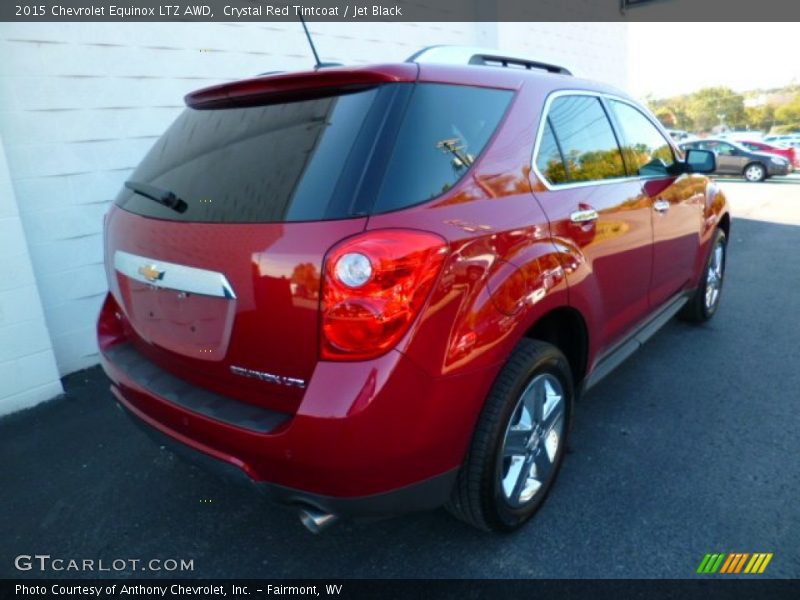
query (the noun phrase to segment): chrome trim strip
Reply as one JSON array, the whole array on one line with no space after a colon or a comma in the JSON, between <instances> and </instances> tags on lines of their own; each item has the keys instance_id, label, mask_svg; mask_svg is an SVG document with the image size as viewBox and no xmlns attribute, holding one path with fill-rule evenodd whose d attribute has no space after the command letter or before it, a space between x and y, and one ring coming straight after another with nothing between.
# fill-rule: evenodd
<instances>
[{"instance_id":1,"label":"chrome trim strip","mask_svg":"<svg viewBox=\"0 0 800 600\"><path fill-rule=\"evenodd\" d=\"M134 280L159 288L163 288L201 295L231 299L237 299L233 289L224 274L218 272L177 264L136 255L123 251L117 250L114 255L114 267L116 271ZM143 272L148 273L159 273L149 278Z\"/></svg>"},{"instance_id":2,"label":"chrome trim strip","mask_svg":"<svg viewBox=\"0 0 800 600\"><path fill-rule=\"evenodd\" d=\"M291 387L297 387L303 389L306 387L306 383L303 379L274 374L272 373L254 370L238 366L231 365L230 370L232 374L256 379L273 384Z\"/></svg>"},{"instance_id":3,"label":"chrome trim strip","mask_svg":"<svg viewBox=\"0 0 800 600\"><path fill-rule=\"evenodd\" d=\"M537 158L551 104L556 98L566 96L589 96L622 102L629 105L640 112L656 127L672 149L675 156L676 151L675 144L661 130L653 121L647 113L643 112L641 107L632 100L611 93L581 89L564 89L551 92L547 97L542 111L538 127L532 157L532 169L538 179L548 191L553 191L600 185L615 184L636 181L644 181L662 178L662 175L638 176L629 176L610 179L586 181L563 184L552 184L542 175L537 166ZM615 124L609 122L613 129ZM676 161L679 155L676 155Z\"/></svg>"}]
</instances>

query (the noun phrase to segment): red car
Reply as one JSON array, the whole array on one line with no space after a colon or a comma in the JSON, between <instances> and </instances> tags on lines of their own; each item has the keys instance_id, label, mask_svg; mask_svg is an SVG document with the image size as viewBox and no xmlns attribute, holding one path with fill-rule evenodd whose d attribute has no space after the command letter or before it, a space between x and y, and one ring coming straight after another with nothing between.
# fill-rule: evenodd
<instances>
[{"instance_id":1,"label":"red car","mask_svg":"<svg viewBox=\"0 0 800 600\"><path fill-rule=\"evenodd\" d=\"M765 152L781 156L789 160L790 165L796 168L800 168L800 156L795 148L777 146L758 141L748 140L737 140L740 144L753 151Z\"/></svg>"},{"instance_id":2,"label":"red car","mask_svg":"<svg viewBox=\"0 0 800 600\"><path fill-rule=\"evenodd\" d=\"M696 149L683 156L651 114L617 89L576 78L556 65L471 53L459 64L433 64L424 52L408 63L274 75L220 85L187 95L187 108L142 161L118 196L105 221L105 257L110 289L97 324L102 363L120 405L150 432L215 468L241 476L299 512L304 525L316 532L340 516L373 517L446 505L460 518L482 529L511 530L525 522L541 505L559 470L577 397L617 366L673 315L704 322L718 310L731 216L723 193L703 173L714 170L714 154Z\"/></svg>"}]
</instances>

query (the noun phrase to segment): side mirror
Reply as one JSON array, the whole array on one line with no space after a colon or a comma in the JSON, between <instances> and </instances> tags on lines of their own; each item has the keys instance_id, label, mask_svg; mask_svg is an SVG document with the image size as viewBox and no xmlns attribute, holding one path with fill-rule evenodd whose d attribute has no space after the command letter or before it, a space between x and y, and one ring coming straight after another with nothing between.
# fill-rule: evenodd
<instances>
[{"instance_id":1,"label":"side mirror","mask_svg":"<svg viewBox=\"0 0 800 600\"><path fill-rule=\"evenodd\" d=\"M686 152L685 164L686 172L691 173L713 173L716 169L716 159L714 153L708 150L692 149L688 149Z\"/></svg>"}]
</instances>

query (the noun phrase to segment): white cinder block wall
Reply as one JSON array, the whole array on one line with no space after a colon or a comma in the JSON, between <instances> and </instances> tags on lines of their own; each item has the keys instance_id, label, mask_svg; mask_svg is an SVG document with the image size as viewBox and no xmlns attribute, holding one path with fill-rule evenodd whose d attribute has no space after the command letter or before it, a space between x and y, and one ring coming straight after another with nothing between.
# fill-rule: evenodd
<instances>
[{"instance_id":1,"label":"white cinder block wall","mask_svg":"<svg viewBox=\"0 0 800 600\"><path fill-rule=\"evenodd\" d=\"M31 405L59 394L62 389L31 260L29 254L3 147L3 141L0 135L0 415Z\"/></svg>"},{"instance_id":2,"label":"white cinder block wall","mask_svg":"<svg viewBox=\"0 0 800 600\"><path fill-rule=\"evenodd\" d=\"M10 181L4 181L0 162L0 355L0 414L40 401L60 391L52 356L61 375L96 364L95 319L106 290L102 261L102 216L123 182L156 139L183 108L182 96L193 89L266 71L308 68L313 62L299 23L149 23L4 23L0 25L0 134L4 143ZM624 87L627 81L627 37L625 24L537 23L310 23L322 60L352 64L401 61L423 46L438 44L489 46L567 64L578 74L599 78ZM8 377L7 369L37 372L29 378ZM9 284L25 286L26 293L6 291ZM4 302L7 296L19 297L13 306Z\"/></svg>"},{"instance_id":3,"label":"white cinder block wall","mask_svg":"<svg viewBox=\"0 0 800 600\"><path fill-rule=\"evenodd\" d=\"M574 75L609 83L623 89L627 87L628 27L626 23L567 23L497 23L497 47L508 52L512 52L565 66L571 69Z\"/></svg>"}]
</instances>

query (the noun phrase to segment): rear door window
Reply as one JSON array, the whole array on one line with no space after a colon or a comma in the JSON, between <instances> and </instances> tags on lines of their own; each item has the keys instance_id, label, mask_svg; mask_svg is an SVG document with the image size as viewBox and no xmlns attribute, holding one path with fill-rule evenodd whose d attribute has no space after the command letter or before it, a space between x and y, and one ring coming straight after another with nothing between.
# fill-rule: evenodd
<instances>
[{"instance_id":1,"label":"rear door window","mask_svg":"<svg viewBox=\"0 0 800 600\"><path fill-rule=\"evenodd\" d=\"M566 183L594 181L625 177L626 173L621 151L606 113L598 97L587 95L567 95L557 97L552 101L547 116L547 120L564 161L566 179ZM546 143L540 140L539 151L537 155L537 168L550 184L562 183L556 179L548 179L546 173L539 170L539 162L548 158L539 155L546 147ZM546 128L542 139L546 140Z\"/></svg>"}]
</instances>

